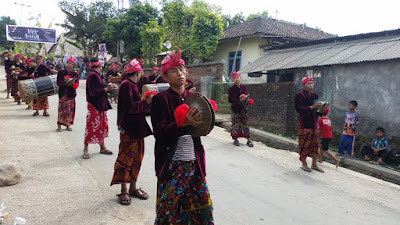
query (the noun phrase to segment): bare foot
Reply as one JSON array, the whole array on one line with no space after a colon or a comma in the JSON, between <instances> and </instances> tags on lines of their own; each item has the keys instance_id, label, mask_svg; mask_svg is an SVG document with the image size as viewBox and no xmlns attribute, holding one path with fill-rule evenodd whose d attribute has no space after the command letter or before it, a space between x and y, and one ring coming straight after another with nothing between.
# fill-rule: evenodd
<instances>
[{"instance_id":1,"label":"bare foot","mask_svg":"<svg viewBox=\"0 0 400 225\"><path fill-rule=\"evenodd\" d=\"M323 159L320 159L316 162L320 163L323 163Z\"/></svg>"},{"instance_id":2,"label":"bare foot","mask_svg":"<svg viewBox=\"0 0 400 225\"><path fill-rule=\"evenodd\" d=\"M338 168L340 163L340 159L337 159L336 162L336 168Z\"/></svg>"}]
</instances>

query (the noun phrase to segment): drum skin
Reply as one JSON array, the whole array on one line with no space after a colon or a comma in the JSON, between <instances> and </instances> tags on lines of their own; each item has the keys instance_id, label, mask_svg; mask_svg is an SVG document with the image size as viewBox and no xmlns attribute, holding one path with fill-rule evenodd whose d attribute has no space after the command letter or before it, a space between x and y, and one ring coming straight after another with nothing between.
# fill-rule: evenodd
<instances>
[{"instance_id":1,"label":"drum skin","mask_svg":"<svg viewBox=\"0 0 400 225\"><path fill-rule=\"evenodd\" d=\"M52 95L57 94L59 89L57 85L57 75L51 75L47 76L39 77L37 78L18 81L18 89L23 102L28 102L35 99L36 99L40 97L44 97Z\"/></svg>"},{"instance_id":2,"label":"drum skin","mask_svg":"<svg viewBox=\"0 0 400 225\"><path fill-rule=\"evenodd\" d=\"M164 91L168 89L169 89L170 85L167 83L160 83L156 84L147 84L143 85L142 90L142 98L144 98L146 92L153 91L155 91L157 93L163 92Z\"/></svg>"}]
</instances>

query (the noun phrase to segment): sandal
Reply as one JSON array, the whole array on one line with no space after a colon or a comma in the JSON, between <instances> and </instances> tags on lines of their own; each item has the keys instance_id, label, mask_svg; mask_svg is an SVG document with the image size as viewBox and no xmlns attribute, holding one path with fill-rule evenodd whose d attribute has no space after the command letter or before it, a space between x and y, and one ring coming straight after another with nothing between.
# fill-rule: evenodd
<instances>
[{"instance_id":1,"label":"sandal","mask_svg":"<svg viewBox=\"0 0 400 225\"><path fill-rule=\"evenodd\" d=\"M307 166L303 166L299 168L301 168L301 169L307 172L311 172L311 169Z\"/></svg>"},{"instance_id":2,"label":"sandal","mask_svg":"<svg viewBox=\"0 0 400 225\"><path fill-rule=\"evenodd\" d=\"M34 116L38 116L39 114L40 113L36 112L32 115Z\"/></svg>"},{"instance_id":3,"label":"sandal","mask_svg":"<svg viewBox=\"0 0 400 225\"><path fill-rule=\"evenodd\" d=\"M321 173L324 173L324 170L318 167L312 167L311 169L315 170Z\"/></svg>"},{"instance_id":4,"label":"sandal","mask_svg":"<svg viewBox=\"0 0 400 225\"><path fill-rule=\"evenodd\" d=\"M68 131L72 131L72 128L68 127L67 128L66 130Z\"/></svg>"},{"instance_id":5,"label":"sandal","mask_svg":"<svg viewBox=\"0 0 400 225\"><path fill-rule=\"evenodd\" d=\"M247 144L248 147L253 147L254 145L252 141L248 141Z\"/></svg>"},{"instance_id":6,"label":"sandal","mask_svg":"<svg viewBox=\"0 0 400 225\"><path fill-rule=\"evenodd\" d=\"M49 113L45 112L44 114L43 112L43 116L47 116L46 117L50 116Z\"/></svg>"},{"instance_id":7,"label":"sandal","mask_svg":"<svg viewBox=\"0 0 400 225\"><path fill-rule=\"evenodd\" d=\"M236 139L235 139L233 144L236 146L240 146L240 144L238 140Z\"/></svg>"},{"instance_id":8,"label":"sandal","mask_svg":"<svg viewBox=\"0 0 400 225\"><path fill-rule=\"evenodd\" d=\"M149 195L140 188L136 189L133 193L129 193L130 196L138 198L142 200L147 200L149 197Z\"/></svg>"},{"instance_id":9,"label":"sandal","mask_svg":"<svg viewBox=\"0 0 400 225\"><path fill-rule=\"evenodd\" d=\"M128 194L129 193L122 193L117 195L119 198L119 203L122 205L130 205L131 203L131 199Z\"/></svg>"},{"instance_id":10,"label":"sandal","mask_svg":"<svg viewBox=\"0 0 400 225\"><path fill-rule=\"evenodd\" d=\"M107 150L100 150L100 154L112 155L114 153L112 151L105 149Z\"/></svg>"},{"instance_id":11,"label":"sandal","mask_svg":"<svg viewBox=\"0 0 400 225\"><path fill-rule=\"evenodd\" d=\"M88 154L83 154L82 157L84 159L90 159L90 155Z\"/></svg>"},{"instance_id":12,"label":"sandal","mask_svg":"<svg viewBox=\"0 0 400 225\"><path fill-rule=\"evenodd\" d=\"M57 132L61 132L62 131L61 128L57 128L56 131Z\"/></svg>"}]
</instances>

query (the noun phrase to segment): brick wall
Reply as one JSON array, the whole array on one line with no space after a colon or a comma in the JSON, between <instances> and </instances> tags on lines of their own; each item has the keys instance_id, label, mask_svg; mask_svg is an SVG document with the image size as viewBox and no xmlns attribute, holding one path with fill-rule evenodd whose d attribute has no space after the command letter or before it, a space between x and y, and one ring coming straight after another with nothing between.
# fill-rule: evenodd
<instances>
[{"instance_id":1,"label":"brick wall","mask_svg":"<svg viewBox=\"0 0 400 225\"><path fill-rule=\"evenodd\" d=\"M250 126L270 132L294 136L296 133L296 117L294 106L294 98L295 92L293 82L283 82L281 83L275 83L259 84L247 85L250 96L255 102L249 109L248 113Z\"/></svg>"},{"instance_id":2,"label":"brick wall","mask_svg":"<svg viewBox=\"0 0 400 225\"><path fill-rule=\"evenodd\" d=\"M214 81L220 81L224 72L223 62L212 62L210 63L205 63L194 65L187 65L187 67L189 71L189 79L193 81L196 88L199 92L201 89L201 77L204 76L211 76L215 77ZM151 68L146 68L145 70L144 68L145 75L148 76L151 74Z\"/></svg>"}]
</instances>

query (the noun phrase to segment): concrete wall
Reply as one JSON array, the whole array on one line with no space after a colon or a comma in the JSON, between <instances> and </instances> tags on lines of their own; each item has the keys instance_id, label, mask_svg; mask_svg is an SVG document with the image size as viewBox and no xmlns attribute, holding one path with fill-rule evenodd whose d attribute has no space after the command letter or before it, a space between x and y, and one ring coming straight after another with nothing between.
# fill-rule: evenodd
<instances>
[{"instance_id":1,"label":"concrete wall","mask_svg":"<svg viewBox=\"0 0 400 225\"><path fill-rule=\"evenodd\" d=\"M348 101L355 100L360 104L356 110L360 115L360 124L358 128L358 134L365 137L372 138L375 134L375 128L381 126L385 128L387 136L392 139L399 139L400 135L400 119L399 115L400 109L400 60L388 60L390 61L368 62L344 65L335 65L324 67L309 68L295 71L295 82L296 90L301 90L301 78L306 74L306 70L316 70L321 71L321 78L316 78L316 91L322 100L328 100L332 111L330 115L332 122L332 129L337 132L341 132L343 126L345 113L347 110Z\"/></svg>"},{"instance_id":2,"label":"concrete wall","mask_svg":"<svg viewBox=\"0 0 400 225\"><path fill-rule=\"evenodd\" d=\"M268 44L268 40L259 38L261 37L253 37L243 38L240 45L239 50L242 50L241 67L242 68L257 59L264 52L263 47ZM212 61L216 62L217 61L221 61L225 64L223 66L225 73L225 75L228 70L228 56L229 52L236 51L239 43L239 38L235 39L229 40L223 40L218 43L217 49L213 57ZM265 83L265 76L258 78L254 78L248 77L246 73L245 76L242 76L242 81L244 84L257 83Z\"/></svg>"}]
</instances>

